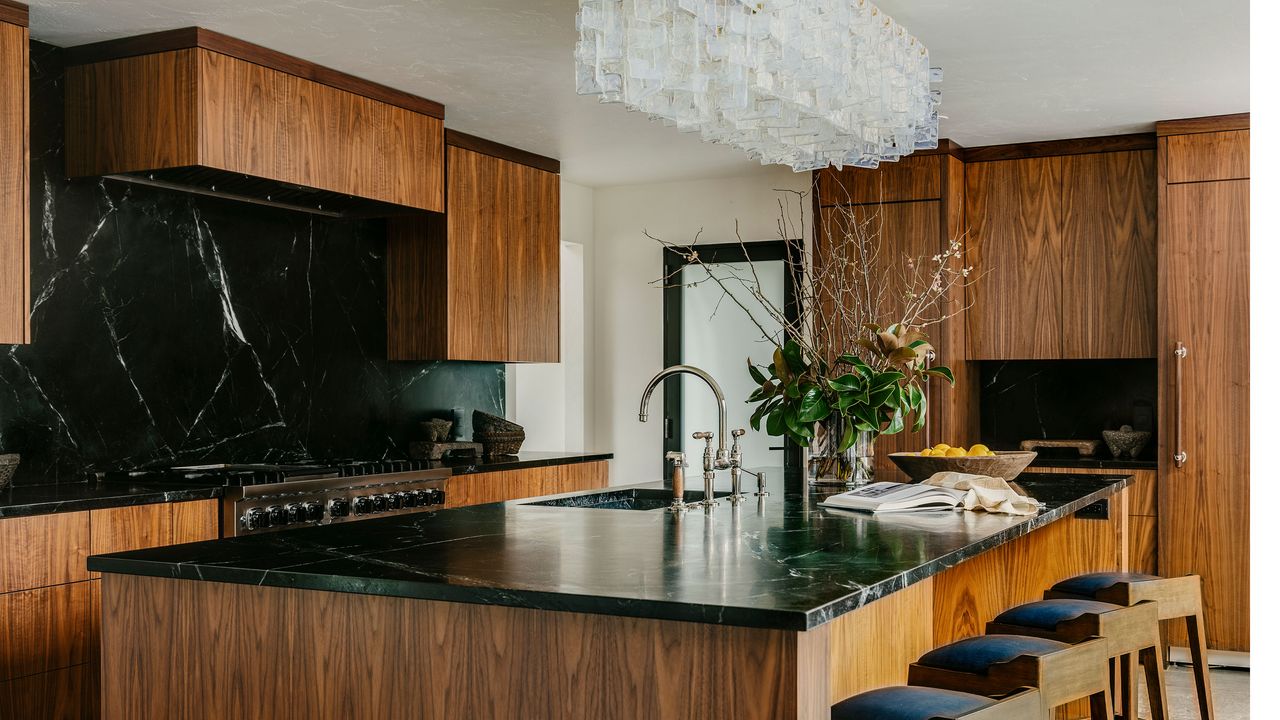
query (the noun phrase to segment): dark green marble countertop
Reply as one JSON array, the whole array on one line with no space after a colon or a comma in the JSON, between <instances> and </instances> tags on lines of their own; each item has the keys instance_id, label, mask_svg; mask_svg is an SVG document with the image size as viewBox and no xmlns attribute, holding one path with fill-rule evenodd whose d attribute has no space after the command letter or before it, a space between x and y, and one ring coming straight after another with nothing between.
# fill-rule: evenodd
<instances>
[{"instance_id":1,"label":"dark green marble countertop","mask_svg":"<svg viewBox=\"0 0 1280 720\"><path fill-rule=\"evenodd\" d=\"M724 502L708 516L701 509L684 514L531 505L525 500L90 557L90 570L203 581L238 583L794 630L810 629L1115 494L1132 482L1128 476L1023 474L1017 484L1046 505L1037 516L1021 517L955 512L877 516L818 508L816 496L777 493L759 502L753 497L736 509Z\"/></svg>"}]
</instances>

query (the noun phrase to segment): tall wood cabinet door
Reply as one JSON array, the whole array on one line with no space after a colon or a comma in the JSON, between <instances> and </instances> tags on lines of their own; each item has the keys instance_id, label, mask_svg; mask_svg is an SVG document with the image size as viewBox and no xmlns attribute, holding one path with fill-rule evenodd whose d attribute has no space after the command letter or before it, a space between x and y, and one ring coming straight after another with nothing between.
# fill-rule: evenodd
<instances>
[{"instance_id":1,"label":"tall wood cabinet door","mask_svg":"<svg viewBox=\"0 0 1280 720\"><path fill-rule=\"evenodd\" d=\"M1159 567L1162 575L1198 574L1203 576L1209 646L1218 650L1245 651L1249 649L1249 205L1249 180L1168 184L1164 190L1160 247L1160 375L1161 379ZM1175 344L1181 342L1188 349L1182 364L1181 408L1177 401ZM1185 463L1178 468L1171 458L1180 450L1187 452ZM1182 426L1181 445L1176 444L1175 427L1180 414ZM1180 631L1172 639L1173 644L1186 645Z\"/></svg>"},{"instance_id":2,"label":"tall wood cabinet door","mask_svg":"<svg viewBox=\"0 0 1280 720\"><path fill-rule=\"evenodd\" d=\"M559 175L523 165L504 161L502 165L503 242L506 253L508 292L508 360L519 362L558 362L560 346L559 310L560 304Z\"/></svg>"},{"instance_id":3,"label":"tall wood cabinet door","mask_svg":"<svg viewBox=\"0 0 1280 720\"><path fill-rule=\"evenodd\" d=\"M1128 358L1156 357L1156 163L1154 150L1066 156L1063 160L1062 210L1063 218L1062 302L1062 357L1070 359Z\"/></svg>"},{"instance_id":4,"label":"tall wood cabinet door","mask_svg":"<svg viewBox=\"0 0 1280 720\"><path fill-rule=\"evenodd\" d=\"M508 295L507 254L504 244L502 161L496 158L451 146L448 150L448 212L447 216L449 305L448 309L449 339L448 357L455 360L504 361L508 359Z\"/></svg>"},{"instance_id":5,"label":"tall wood cabinet door","mask_svg":"<svg viewBox=\"0 0 1280 720\"><path fill-rule=\"evenodd\" d=\"M27 28L0 21L0 344L27 343L31 341L29 319L30 297L29 234L29 207L28 40Z\"/></svg>"},{"instance_id":6,"label":"tall wood cabinet door","mask_svg":"<svg viewBox=\"0 0 1280 720\"><path fill-rule=\"evenodd\" d=\"M1054 359L1062 357L1062 251L1063 239L1061 195L1064 160L1061 156L973 163L966 165L966 213L969 229L966 246L968 263L979 276L969 289L968 332L968 359Z\"/></svg>"}]
</instances>

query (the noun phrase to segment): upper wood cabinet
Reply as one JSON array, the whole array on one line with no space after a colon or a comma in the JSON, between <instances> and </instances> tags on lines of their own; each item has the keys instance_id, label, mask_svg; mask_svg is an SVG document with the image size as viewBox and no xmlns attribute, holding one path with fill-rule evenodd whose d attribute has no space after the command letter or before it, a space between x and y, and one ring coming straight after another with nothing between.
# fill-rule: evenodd
<instances>
[{"instance_id":1,"label":"upper wood cabinet","mask_svg":"<svg viewBox=\"0 0 1280 720\"><path fill-rule=\"evenodd\" d=\"M435 211L444 210L443 106L197 27L68 49L66 79L66 163L68 176L128 175L140 181L217 191L269 203L297 206L337 214L392 214L395 208ZM388 205L382 212L349 203L350 197Z\"/></svg>"},{"instance_id":2,"label":"upper wood cabinet","mask_svg":"<svg viewBox=\"0 0 1280 720\"><path fill-rule=\"evenodd\" d=\"M0 1L0 344L28 343L31 339L30 325L29 192L29 74L27 12L26 5Z\"/></svg>"},{"instance_id":3,"label":"upper wood cabinet","mask_svg":"<svg viewBox=\"0 0 1280 720\"><path fill-rule=\"evenodd\" d=\"M450 131L447 161L447 205L445 217L395 218L388 225L388 356L394 360L459 360L505 362L559 362L559 163Z\"/></svg>"},{"instance_id":4,"label":"upper wood cabinet","mask_svg":"<svg viewBox=\"0 0 1280 720\"><path fill-rule=\"evenodd\" d=\"M969 357L975 360L1154 357L1155 353L1155 156L1149 149L977 162L966 164L967 257L980 277L970 288Z\"/></svg>"}]
</instances>

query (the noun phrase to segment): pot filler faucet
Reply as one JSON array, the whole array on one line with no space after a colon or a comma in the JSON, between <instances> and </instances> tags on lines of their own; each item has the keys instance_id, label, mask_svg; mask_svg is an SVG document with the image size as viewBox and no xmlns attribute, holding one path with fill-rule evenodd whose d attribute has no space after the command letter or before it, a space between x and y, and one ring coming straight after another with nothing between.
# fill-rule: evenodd
<instances>
[{"instance_id":1,"label":"pot filler faucet","mask_svg":"<svg viewBox=\"0 0 1280 720\"><path fill-rule=\"evenodd\" d=\"M746 433L745 429L735 429L732 433L733 442L731 451L726 449L725 441L727 422L726 402L719 384L705 371L696 367L682 364L665 368L651 379L643 392L639 414L639 421L646 422L648 418L647 407L653 391L667 378L680 374L689 374L701 379L710 388L716 399L718 414L718 446L713 457L712 444L717 437L712 431L693 432L693 439L705 440L706 445L703 457L704 496L702 501L691 505L700 505L708 511L718 504L714 495L714 482L717 470L730 469L732 478L732 491L728 499L735 505L743 499L740 486L742 456L739 440ZM671 510L682 510L689 506L683 502L683 482L674 488ZM763 473L754 473L748 470L758 481L757 495L765 495ZM675 452L667 456L675 462L678 469L684 466L683 453Z\"/></svg>"}]
</instances>

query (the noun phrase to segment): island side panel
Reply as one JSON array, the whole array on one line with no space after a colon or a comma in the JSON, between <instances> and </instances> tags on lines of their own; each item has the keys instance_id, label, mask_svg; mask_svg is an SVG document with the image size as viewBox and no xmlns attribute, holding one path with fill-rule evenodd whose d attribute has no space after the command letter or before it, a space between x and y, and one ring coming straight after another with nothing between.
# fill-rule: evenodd
<instances>
[{"instance_id":1,"label":"island side panel","mask_svg":"<svg viewBox=\"0 0 1280 720\"><path fill-rule=\"evenodd\" d=\"M928 578L870 603L859 609L836 618L824 627L829 629L830 637L829 671L830 683L829 705L862 692L883 686L906 684L908 665L934 647L933 606L934 599L933 578Z\"/></svg>"},{"instance_id":2,"label":"island side panel","mask_svg":"<svg viewBox=\"0 0 1280 720\"><path fill-rule=\"evenodd\" d=\"M201 718L369 718L386 719L485 718L658 720L662 718L769 720L816 720L829 716L826 629L806 633L340 593L107 574L102 579L102 691L104 716L119 719L170 717Z\"/></svg>"}]
</instances>

